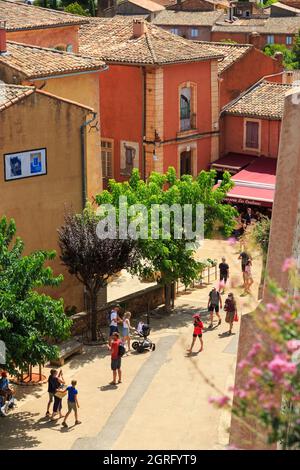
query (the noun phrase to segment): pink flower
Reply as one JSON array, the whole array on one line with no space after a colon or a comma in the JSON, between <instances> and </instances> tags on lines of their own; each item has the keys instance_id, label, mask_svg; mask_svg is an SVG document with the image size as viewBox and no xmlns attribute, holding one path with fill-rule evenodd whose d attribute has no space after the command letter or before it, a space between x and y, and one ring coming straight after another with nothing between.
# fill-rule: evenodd
<instances>
[{"instance_id":1,"label":"pink flower","mask_svg":"<svg viewBox=\"0 0 300 470\"><path fill-rule=\"evenodd\" d=\"M250 364L250 362L244 359L242 360L238 363L238 367L241 369L242 369L249 366Z\"/></svg>"},{"instance_id":2,"label":"pink flower","mask_svg":"<svg viewBox=\"0 0 300 470\"><path fill-rule=\"evenodd\" d=\"M262 347L259 343L255 343L252 347L247 356L250 360L251 359L255 356L261 351Z\"/></svg>"},{"instance_id":3,"label":"pink flower","mask_svg":"<svg viewBox=\"0 0 300 470\"><path fill-rule=\"evenodd\" d=\"M300 340L299 340L293 339L295 340L289 340L287 343L287 348L289 352L293 352L299 349L300 347Z\"/></svg>"},{"instance_id":4,"label":"pink flower","mask_svg":"<svg viewBox=\"0 0 300 470\"><path fill-rule=\"evenodd\" d=\"M282 375L286 373L289 374L293 374L297 371L296 364L287 361L278 355L276 355L273 360L269 363L268 368L273 374L278 375Z\"/></svg>"},{"instance_id":5,"label":"pink flower","mask_svg":"<svg viewBox=\"0 0 300 470\"><path fill-rule=\"evenodd\" d=\"M263 371L256 367L253 367L250 372L251 372L252 375L257 376L259 377L263 375Z\"/></svg>"},{"instance_id":6,"label":"pink flower","mask_svg":"<svg viewBox=\"0 0 300 470\"><path fill-rule=\"evenodd\" d=\"M294 258L290 257L285 260L282 267L282 272L285 272L295 268L296 266L296 262Z\"/></svg>"},{"instance_id":7,"label":"pink flower","mask_svg":"<svg viewBox=\"0 0 300 470\"><path fill-rule=\"evenodd\" d=\"M236 238L232 237L229 237L227 241L230 246L234 246L237 242Z\"/></svg>"},{"instance_id":8,"label":"pink flower","mask_svg":"<svg viewBox=\"0 0 300 470\"><path fill-rule=\"evenodd\" d=\"M279 306L273 303L267 303L266 307L268 311L268 312L272 312L277 313L279 310Z\"/></svg>"},{"instance_id":9,"label":"pink flower","mask_svg":"<svg viewBox=\"0 0 300 470\"><path fill-rule=\"evenodd\" d=\"M209 402L215 404L220 407L222 407L228 404L229 400L229 397L225 396L222 396L217 398L215 397L211 397L209 398Z\"/></svg>"},{"instance_id":10,"label":"pink flower","mask_svg":"<svg viewBox=\"0 0 300 470\"><path fill-rule=\"evenodd\" d=\"M291 314L289 313L284 313L283 317L286 322L287 320L287 322L291 320L292 318Z\"/></svg>"}]
</instances>

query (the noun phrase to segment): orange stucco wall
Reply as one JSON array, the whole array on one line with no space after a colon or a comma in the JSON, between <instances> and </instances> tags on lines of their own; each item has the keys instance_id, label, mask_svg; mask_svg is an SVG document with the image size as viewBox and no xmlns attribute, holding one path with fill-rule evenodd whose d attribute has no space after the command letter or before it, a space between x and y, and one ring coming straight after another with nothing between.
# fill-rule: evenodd
<instances>
[{"instance_id":1,"label":"orange stucco wall","mask_svg":"<svg viewBox=\"0 0 300 470\"><path fill-rule=\"evenodd\" d=\"M230 39L238 43L246 44L251 42L251 33L246 33L224 32L211 32L211 41L221 41L225 39ZM274 34L274 43L279 44L283 44L290 48L293 46L291 45L286 45L286 36L295 36L291 33L286 34ZM263 49L267 42L267 38L268 34L261 34L260 32L260 36L255 44L257 48Z\"/></svg>"},{"instance_id":2,"label":"orange stucco wall","mask_svg":"<svg viewBox=\"0 0 300 470\"><path fill-rule=\"evenodd\" d=\"M51 48L63 45L65 47L70 44L73 46L73 52L78 52L78 26L64 26L66 27L47 28L43 29L29 30L25 30L12 32L8 31L7 34L7 40L15 41L17 42Z\"/></svg>"},{"instance_id":3,"label":"orange stucco wall","mask_svg":"<svg viewBox=\"0 0 300 470\"><path fill-rule=\"evenodd\" d=\"M282 72L284 67L276 60L263 54L260 50L253 48L248 53L221 74L220 91L220 103L222 107L229 102L239 96L241 92L247 89L252 85L265 76ZM267 79L281 83L282 81L282 75L277 75L279 76Z\"/></svg>"},{"instance_id":4,"label":"orange stucco wall","mask_svg":"<svg viewBox=\"0 0 300 470\"><path fill-rule=\"evenodd\" d=\"M108 71L100 74L101 106L101 138L106 138L113 139L114 161L113 165L114 177L119 180L123 180L127 178L120 176L120 141L122 140L139 143L139 168L142 169L143 135L143 80L142 69L138 67L110 65Z\"/></svg>"},{"instance_id":5,"label":"orange stucco wall","mask_svg":"<svg viewBox=\"0 0 300 470\"><path fill-rule=\"evenodd\" d=\"M244 118L237 116L228 116L223 117L222 128L223 132L222 133L221 143L222 153L226 154L230 152L250 154L252 152L244 149ZM281 121L275 120L267 120L261 119L261 147L260 152L253 151L253 155L259 155L273 158L277 158L279 145Z\"/></svg>"},{"instance_id":6,"label":"orange stucco wall","mask_svg":"<svg viewBox=\"0 0 300 470\"><path fill-rule=\"evenodd\" d=\"M72 207L75 212L82 209L82 184L80 126L85 119L86 111L78 107L36 93L0 113L0 153L1 157L0 172L0 216L5 215L9 218L14 218L16 222L18 235L25 241L25 253L40 249L58 249L57 240L57 228L63 223L65 206ZM4 154L32 150L46 147L47 153L47 175L38 176L16 180L4 181ZM49 290L51 294L65 299L65 305L76 305L79 310L83 307L83 293L82 288L74 278L70 277L57 258L52 264L55 274L64 273L65 280L60 287Z\"/></svg>"},{"instance_id":7,"label":"orange stucco wall","mask_svg":"<svg viewBox=\"0 0 300 470\"><path fill-rule=\"evenodd\" d=\"M203 62L165 66L164 72L164 141L175 139L180 129L179 98L179 86L185 82L191 82L197 84L197 101L196 105L197 123L197 133L202 133L211 132L212 128L211 107L211 65L210 61L203 61ZM210 161L210 150L211 140L210 136L200 139L186 136L184 141L180 141L164 145L164 171L170 166L174 166L178 171L179 159L179 149L184 151L184 146L191 146L196 143L197 147L197 170L206 169Z\"/></svg>"}]
</instances>

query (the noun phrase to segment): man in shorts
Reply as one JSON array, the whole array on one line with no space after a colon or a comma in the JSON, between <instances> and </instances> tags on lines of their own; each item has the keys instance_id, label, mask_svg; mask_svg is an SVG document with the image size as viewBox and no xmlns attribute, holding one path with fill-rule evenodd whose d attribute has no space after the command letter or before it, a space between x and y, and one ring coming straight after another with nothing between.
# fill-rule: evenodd
<instances>
[{"instance_id":1,"label":"man in shorts","mask_svg":"<svg viewBox=\"0 0 300 470\"><path fill-rule=\"evenodd\" d=\"M119 315L120 309L120 305L118 304L116 304L112 310L110 314L110 325L109 340L109 344L111 344L113 333L118 332L118 323L120 323L122 321Z\"/></svg>"},{"instance_id":2,"label":"man in shorts","mask_svg":"<svg viewBox=\"0 0 300 470\"><path fill-rule=\"evenodd\" d=\"M113 381L109 383L112 385L117 385L117 373L118 375L118 382L120 385L122 376L121 367L121 357L119 353L119 347L122 343L119 337L119 333L118 332L114 332L112 336L112 340L110 344L108 347L111 352L111 369L113 372Z\"/></svg>"},{"instance_id":3,"label":"man in shorts","mask_svg":"<svg viewBox=\"0 0 300 470\"><path fill-rule=\"evenodd\" d=\"M215 289L217 288L213 287L209 294L208 305L208 310L210 314L210 323L209 328L213 328L213 313L215 312L219 320L218 323L218 327L221 323L221 318L219 314L219 309L222 308L222 301L220 293Z\"/></svg>"},{"instance_id":4,"label":"man in shorts","mask_svg":"<svg viewBox=\"0 0 300 470\"><path fill-rule=\"evenodd\" d=\"M223 288L221 294L224 294L225 290L225 288L229 275L229 266L226 262L225 256L224 258L223 256L222 261L219 265L220 278L220 284L222 284Z\"/></svg>"}]
</instances>

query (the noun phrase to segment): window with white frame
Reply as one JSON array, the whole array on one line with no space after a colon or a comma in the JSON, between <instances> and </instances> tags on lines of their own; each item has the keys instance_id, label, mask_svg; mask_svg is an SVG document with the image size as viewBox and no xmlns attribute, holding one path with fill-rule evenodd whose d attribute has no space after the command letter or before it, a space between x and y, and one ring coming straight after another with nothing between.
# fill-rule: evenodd
<instances>
[{"instance_id":1,"label":"window with white frame","mask_svg":"<svg viewBox=\"0 0 300 470\"><path fill-rule=\"evenodd\" d=\"M286 45L292 45L293 41L293 40L292 36L287 36L286 39Z\"/></svg>"},{"instance_id":2,"label":"window with white frame","mask_svg":"<svg viewBox=\"0 0 300 470\"><path fill-rule=\"evenodd\" d=\"M197 38L199 35L199 30L196 28L192 28L191 31L191 37L193 38Z\"/></svg>"},{"instance_id":3,"label":"window with white frame","mask_svg":"<svg viewBox=\"0 0 300 470\"><path fill-rule=\"evenodd\" d=\"M101 139L101 149L102 171L102 177L105 178L112 178L113 176L113 144L112 140Z\"/></svg>"},{"instance_id":4,"label":"window with white frame","mask_svg":"<svg viewBox=\"0 0 300 470\"><path fill-rule=\"evenodd\" d=\"M268 35L267 38L267 44L274 44L274 35Z\"/></svg>"},{"instance_id":5,"label":"window with white frame","mask_svg":"<svg viewBox=\"0 0 300 470\"><path fill-rule=\"evenodd\" d=\"M245 146L248 149L259 150L260 140L259 136L260 128L259 121L246 120L245 123L245 134L244 138Z\"/></svg>"},{"instance_id":6,"label":"window with white frame","mask_svg":"<svg viewBox=\"0 0 300 470\"><path fill-rule=\"evenodd\" d=\"M177 28L172 28L171 27L170 32L174 34L179 35L179 29Z\"/></svg>"}]
</instances>

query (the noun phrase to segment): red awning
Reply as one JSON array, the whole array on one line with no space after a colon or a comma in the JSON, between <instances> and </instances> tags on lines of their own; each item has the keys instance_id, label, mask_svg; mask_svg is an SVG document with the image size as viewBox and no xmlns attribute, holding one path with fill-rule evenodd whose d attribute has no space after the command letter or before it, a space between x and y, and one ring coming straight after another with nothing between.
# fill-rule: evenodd
<instances>
[{"instance_id":1,"label":"red awning","mask_svg":"<svg viewBox=\"0 0 300 470\"><path fill-rule=\"evenodd\" d=\"M274 200L276 177L276 167L277 161L274 159L262 157L257 157L255 161L232 177L235 184L235 186L228 194L225 200L236 203L242 203L250 205L257 205L271 207Z\"/></svg>"},{"instance_id":2,"label":"red awning","mask_svg":"<svg viewBox=\"0 0 300 470\"><path fill-rule=\"evenodd\" d=\"M218 171L224 171L226 170L233 174L234 174L241 170L250 164L256 157L249 155L231 153L219 159L212 163L210 167Z\"/></svg>"}]
</instances>

